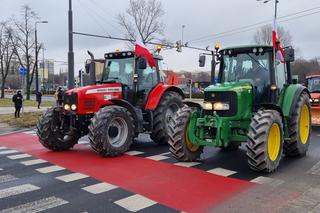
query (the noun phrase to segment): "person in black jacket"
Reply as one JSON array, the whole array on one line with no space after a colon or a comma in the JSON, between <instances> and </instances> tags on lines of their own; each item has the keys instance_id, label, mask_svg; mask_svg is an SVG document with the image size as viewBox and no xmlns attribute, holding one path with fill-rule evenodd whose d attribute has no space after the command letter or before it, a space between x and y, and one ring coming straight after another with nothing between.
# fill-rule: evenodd
<instances>
[{"instance_id":1,"label":"person in black jacket","mask_svg":"<svg viewBox=\"0 0 320 213\"><path fill-rule=\"evenodd\" d=\"M38 103L38 109L40 109L40 105L42 100L42 94L39 90L37 93L36 91L36 100Z\"/></svg>"},{"instance_id":2,"label":"person in black jacket","mask_svg":"<svg viewBox=\"0 0 320 213\"><path fill-rule=\"evenodd\" d=\"M14 102L15 108L15 118L19 118L20 116L20 111L22 107L23 97L20 90L18 90L16 94L12 97L12 101Z\"/></svg>"}]
</instances>

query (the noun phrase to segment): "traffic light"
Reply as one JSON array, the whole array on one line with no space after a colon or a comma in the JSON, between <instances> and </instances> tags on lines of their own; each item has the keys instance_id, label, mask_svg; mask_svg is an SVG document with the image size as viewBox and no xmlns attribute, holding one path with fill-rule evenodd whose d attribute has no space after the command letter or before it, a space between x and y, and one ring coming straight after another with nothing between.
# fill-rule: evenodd
<instances>
[{"instance_id":1,"label":"traffic light","mask_svg":"<svg viewBox=\"0 0 320 213\"><path fill-rule=\"evenodd\" d=\"M177 52L182 52L182 42L181 41L177 41L176 44L176 48Z\"/></svg>"},{"instance_id":2,"label":"traffic light","mask_svg":"<svg viewBox=\"0 0 320 213\"><path fill-rule=\"evenodd\" d=\"M187 85L192 85L192 79L188 79L187 81Z\"/></svg>"}]
</instances>

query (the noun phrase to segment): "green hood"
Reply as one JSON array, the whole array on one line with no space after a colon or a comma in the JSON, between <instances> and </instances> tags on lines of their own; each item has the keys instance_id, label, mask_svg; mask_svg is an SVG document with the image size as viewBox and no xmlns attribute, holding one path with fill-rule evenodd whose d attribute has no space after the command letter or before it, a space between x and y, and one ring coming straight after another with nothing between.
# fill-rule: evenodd
<instances>
[{"instance_id":1,"label":"green hood","mask_svg":"<svg viewBox=\"0 0 320 213\"><path fill-rule=\"evenodd\" d=\"M224 83L216 83L218 84L208 86L204 91L206 92L223 91L233 91L248 90L252 89L252 87L250 83L244 82L226 82Z\"/></svg>"}]
</instances>

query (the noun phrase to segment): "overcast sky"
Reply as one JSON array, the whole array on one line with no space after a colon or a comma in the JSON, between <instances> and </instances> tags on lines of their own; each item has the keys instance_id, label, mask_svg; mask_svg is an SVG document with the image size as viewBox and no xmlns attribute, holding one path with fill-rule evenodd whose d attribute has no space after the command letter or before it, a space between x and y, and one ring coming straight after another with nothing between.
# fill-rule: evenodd
<instances>
[{"instance_id":1,"label":"overcast sky","mask_svg":"<svg viewBox=\"0 0 320 213\"><path fill-rule=\"evenodd\" d=\"M165 13L162 19L166 25L165 36L172 41L181 40L181 26L185 24L184 40L188 41L205 37L204 41L190 43L190 45L201 47L212 46L218 41L222 47L237 44L252 43L255 30L240 33L218 38L214 38L215 34L267 20L272 19L274 8L273 1L266 4L252 0L162 0ZM0 16L0 22L12 16L19 17L22 4L28 4L37 14L40 19L50 21L46 24L38 25L38 42L44 42L46 48L45 57L61 61L67 61L68 42L67 23L68 0L0 0L1 9ZM299 56L309 59L320 55L319 51L320 43L320 0L280 0L278 14L283 16L317 7L319 8L299 15L302 16L308 13L315 13L315 14L287 21L279 24L289 30L293 38L294 45L299 48ZM116 14L124 12L128 5L129 0L73 0L74 22L74 31L123 37L124 32L117 23ZM92 51L98 59L102 57L104 53L118 49L124 49L125 43L111 40L74 36L75 66L76 71L83 67L85 59L88 58L86 50ZM184 49L182 53L178 53L174 50L163 51L164 61L164 68L178 70L199 70L197 62L199 51ZM67 66L56 63L56 67Z\"/></svg>"}]
</instances>

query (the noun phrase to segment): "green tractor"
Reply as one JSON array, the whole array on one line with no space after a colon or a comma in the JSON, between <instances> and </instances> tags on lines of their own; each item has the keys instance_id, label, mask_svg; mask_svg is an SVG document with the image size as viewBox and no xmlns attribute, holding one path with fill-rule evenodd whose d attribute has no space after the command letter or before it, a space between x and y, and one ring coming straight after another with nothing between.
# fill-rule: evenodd
<instances>
[{"instance_id":1,"label":"green tractor","mask_svg":"<svg viewBox=\"0 0 320 213\"><path fill-rule=\"evenodd\" d=\"M271 46L263 45L251 45L226 48L221 50L217 47L212 53L212 84L204 90L204 100L202 104L190 102L186 102L184 107L177 111L169 126L169 143L171 153L180 161L193 161L200 157L204 146L213 146L228 150L237 150L242 142L246 143L248 161L250 168L256 171L272 172L277 169L283 153L289 156L305 156L309 146L311 126L311 113L309 100L310 96L309 91L303 85L293 84L290 68L290 63L294 61L294 49L290 47L285 48L284 58L280 60L275 55L276 50ZM200 55L200 67L205 65L205 55ZM217 64L221 65L216 79L214 70Z\"/></svg>"}]
</instances>

